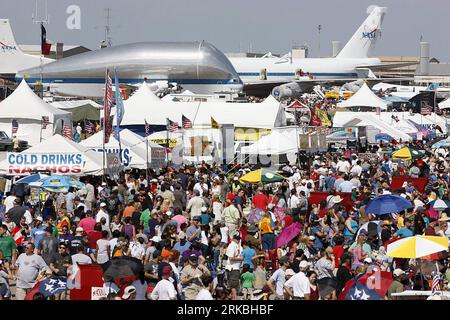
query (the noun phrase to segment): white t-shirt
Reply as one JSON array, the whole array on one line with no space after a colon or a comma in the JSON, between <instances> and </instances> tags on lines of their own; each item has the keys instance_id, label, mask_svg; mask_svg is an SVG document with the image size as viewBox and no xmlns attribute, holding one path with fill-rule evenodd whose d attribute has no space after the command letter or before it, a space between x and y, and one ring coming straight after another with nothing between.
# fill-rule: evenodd
<instances>
[{"instance_id":1,"label":"white t-shirt","mask_svg":"<svg viewBox=\"0 0 450 320\"><path fill-rule=\"evenodd\" d=\"M289 208L297 208L299 203L299 198L295 195L293 195L289 198L288 203Z\"/></svg>"},{"instance_id":2,"label":"white t-shirt","mask_svg":"<svg viewBox=\"0 0 450 320\"><path fill-rule=\"evenodd\" d=\"M347 161L343 161L339 160L336 166L336 168L338 172L342 172L346 173L348 172L350 167L350 163Z\"/></svg>"},{"instance_id":3,"label":"white t-shirt","mask_svg":"<svg viewBox=\"0 0 450 320\"><path fill-rule=\"evenodd\" d=\"M153 291L152 290L151 296L152 300L172 300L176 299L177 294L174 286L169 280L163 279L156 284L156 285Z\"/></svg>"},{"instance_id":4,"label":"white t-shirt","mask_svg":"<svg viewBox=\"0 0 450 320\"><path fill-rule=\"evenodd\" d=\"M226 226L220 228L221 236L221 242L224 243L228 243L228 234L229 228Z\"/></svg>"},{"instance_id":5,"label":"white t-shirt","mask_svg":"<svg viewBox=\"0 0 450 320\"><path fill-rule=\"evenodd\" d=\"M299 272L286 281L284 285L289 288L292 288L294 297L304 298L305 293L306 294L310 294L310 284L309 280L303 272Z\"/></svg>"},{"instance_id":6,"label":"white t-shirt","mask_svg":"<svg viewBox=\"0 0 450 320\"><path fill-rule=\"evenodd\" d=\"M196 298L196 300L213 300L213 298L211 294L208 289L202 288L199 292Z\"/></svg>"},{"instance_id":7,"label":"white t-shirt","mask_svg":"<svg viewBox=\"0 0 450 320\"><path fill-rule=\"evenodd\" d=\"M110 219L108 214L102 210L100 210L96 215L96 221L97 223L100 222L102 217L105 217L106 221L106 225L109 226L110 224Z\"/></svg>"},{"instance_id":8,"label":"white t-shirt","mask_svg":"<svg viewBox=\"0 0 450 320\"><path fill-rule=\"evenodd\" d=\"M27 225L29 225L33 222L33 218L30 212L31 211L26 210L24 214L24 216L26 220Z\"/></svg>"},{"instance_id":9,"label":"white t-shirt","mask_svg":"<svg viewBox=\"0 0 450 320\"><path fill-rule=\"evenodd\" d=\"M145 255L145 247L138 242L136 241L134 241L130 243L130 250L131 256L138 259L142 259Z\"/></svg>"},{"instance_id":10,"label":"white t-shirt","mask_svg":"<svg viewBox=\"0 0 450 320\"><path fill-rule=\"evenodd\" d=\"M232 263L229 258L232 257L238 257L242 251L242 249L240 245L233 241L228 245L226 252L226 256L227 254L228 258L226 266L226 270L239 270L241 265L241 261L237 261Z\"/></svg>"},{"instance_id":11,"label":"white t-shirt","mask_svg":"<svg viewBox=\"0 0 450 320\"><path fill-rule=\"evenodd\" d=\"M107 248L110 247L109 241L104 239L101 239L97 240L98 251L97 256L97 262L100 264L107 262L109 259L108 253L107 252Z\"/></svg>"}]
</instances>

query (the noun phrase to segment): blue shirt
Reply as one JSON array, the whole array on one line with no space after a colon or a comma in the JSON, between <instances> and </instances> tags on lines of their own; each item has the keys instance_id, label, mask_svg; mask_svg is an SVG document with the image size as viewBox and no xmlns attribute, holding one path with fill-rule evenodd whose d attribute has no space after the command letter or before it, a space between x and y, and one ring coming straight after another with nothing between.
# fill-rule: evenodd
<instances>
[{"instance_id":1,"label":"blue shirt","mask_svg":"<svg viewBox=\"0 0 450 320\"><path fill-rule=\"evenodd\" d=\"M208 213L203 213L200 215L201 223L201 224L205 225L209 224L209 217Z\"/></svg>"},{"instance_id":2,"label":"blue shirt","mask_svg":"<svg viewBox=\"0 0 450 320\"><path fill-rule=\"evenodd\" d=\"M42 226L32 228L31 236L35 239L34 242L35 247L37 248L40 240L45 236L45 228L47 228L43 225L40 225Z\"/></svg>"},{"instance_id":3,"label":"blue shirt","mask_svg":"<svg viewBox=\"0 0 450 320\"><path fill-rule=\"evenodd\" d=\"M175 250L179 252L180 254L180 256L186 251L188 250L191 244L189 243L191 242L186 241L182 246L180 242L175 243L173 250Z\"/></svg>"},{"instance_id":4,"label":"blue shirt","mask_svg":"<svg viewBox=\"0 0 450 320\"><path fill-rule=\"evenodd\" d=\"M319 250L321 250L323 248L323 244L319 237L318 238L317 234L320 230L319 227L316 226L311 228L312 233L315 237L314 247Z\"/></svg>"},{"instance_id":5,"label":"blue shirt","mask_svg":"<svg viewBox=\"0 0 450 320\"><path fill-rule=\"evenodd\" d=\"M247 264L253 269L254 267L252 261L252 259L256 254L255 250L250 248L245 248L241 253L244 259L243 262L243 264Z\"/></svg>"},{"instance_id":6,"label":"blue shirt","mask_svg":"<svg viewBox=\"0 0 450 320\"><path fill-rule=\"evenodd\" d=\"M400 229L395 233L402 238L412 237L414 235L413 232L413 231L406 227L404 227Z\"/></svg>"}]
</instances>

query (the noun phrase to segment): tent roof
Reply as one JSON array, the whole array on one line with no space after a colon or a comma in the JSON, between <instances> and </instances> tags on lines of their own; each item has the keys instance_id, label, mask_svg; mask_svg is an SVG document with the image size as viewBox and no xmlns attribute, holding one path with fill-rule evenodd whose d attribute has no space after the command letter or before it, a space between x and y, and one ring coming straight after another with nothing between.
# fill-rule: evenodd
<instances>
[{"instance_id":1,"label":"tent roof","mask_svg":"<svg viewBox=\"0 0 450 320\"><path fill-rule=\"evenodd\" d=\"M139 87L128 99L124 101L125 108L126 108L133 104L143 104L151 102L160 102L161 100L155 95L146 82L143 82Z\"/></svg>"},{"instance_id":2,"label":"tent roof","mask_svg":"<svg viewBox=\"0 0 450 320\"><path fill-rule=\"evenodd\" d=\"M4 100L0 102L0 118L28 119L41 120L42 116L59 115L70 115L70 113L62 110L60 110L45 102L35 94L24 80L23 80L13 93ZM52 117L49 121L53 121Z\"/></svg>"},{"instance_id":3,"label":"tent roof","mask_svg":"<svg viewBox=\"0 0 450 320\"><path fill-rule=\"evenodd\" d=\"M450 108L450 98L448 98L444 100L438 104L438 105L440 109L446 109Z\"/></svg>"},{"instance_id":4,"label":"tent roof","mask_svg":"<svg viewBox=\"0 0 450 320\"><path fill-rule=\"evenodd\" d=\"M295 129L287 129L285 130L277 130L268 135L264 136L256 142L248 146L241 148L241 154L276 154L295 153L298 151L297 144L297 140L295 136L296 132Z\"/></svg>"},{"instance_id":5,"label":"tent roof","mask_svg":"<svg viewBox=\"0 0 450 320\"><path fill-rule=\"evenodd\" d=\"M145 138L135 133L128 129L124 129L120 131L120 138L123 143L130 147L132 147L139 144L144 142L145 144ZM148 143L149 148L158 148L163 149L163 147L149 140Z\"/></svg>"},{"instance_id":6,"label":"tent roof","mask_svg":"<svg viewBox=\"0 0 450 320\"><path fill-rule=\"evenodd\" d=\"M380 98L368 87L365 82L360 89L351 97L347 101L339 102L336 106L340 108L357 107L378 107L384 110L388 109L387 108L388 102Z\"/></svg>"},{"instance_id":7,"label":"tent roof","mask_svg":"<svg viewBox=\"0 0 450 320\"><path fill-rule=\"evenodd\" d=\"M82 107L88 105L98 109L103 109L103 106L92 100L88 99L85 99L81 100L72 100L62 101L52 102L51 105L59 109L70 109Z\"/></svg>"},{"instance_id":8,"label":"tent roof","mask_svg":"<svg viewBox=\"0 0 450 320\"><path fill-rule=\"evenodd\" d=\"M44 140L40 143L22 152L24 154L28 154L35 153L33 154L52 153L81 153L85 155L85 160L84 173L94 175L101 174L103 169L102 166L102 157L100 154L93 151L81 145L58 134L56 134L48 139ZM4 168L6 164L5 160L0 163L0 171L4 171Z\"/></svg>"},{"instance_id":9,"label":"tent roof","mask_svg":"<svg viewBox=\"0 0 450 320\"><path fill-rule=\"evenodd\" d=\"M166 119L168 118L181 124L182 114L191 120L194 126L211 126L210 117L212 117L220 124L233 124L237 127L254 128L271 128L285 124L286 120L285 112L278 101L270 95L266 100L261 103L242 103L212 102L179 102L144 99L137 99L132 104L131 98L125 102L125 113L121 125L144 125L144 120L153 125L166 125Z\"/></svg>"}]
</instances>

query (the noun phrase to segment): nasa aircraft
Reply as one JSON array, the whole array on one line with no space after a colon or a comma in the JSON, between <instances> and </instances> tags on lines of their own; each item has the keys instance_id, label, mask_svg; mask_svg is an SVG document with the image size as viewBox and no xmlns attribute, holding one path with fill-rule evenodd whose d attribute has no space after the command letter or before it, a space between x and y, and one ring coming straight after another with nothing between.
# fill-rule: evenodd
<instances>
[{"instance_id":1,"label":"nasa aircraft","mask_svg":"<svg viewBox=\"0 0 450 320\"><path fill-rule=\"evenodd\" d=\"M345 46L335 58L293 58L287 54L280 58L267 56L256 58L228 57L244 83L244 91L256 95L260 92L273 89L272 94L276 97L299 93L320 83L328 82L333 83L346 82L361 79L377 79L372 70L394 68L409 65L416 63L382 64L379 58L370 57L374 49L377 40L381 34L381 26L385 15L387 11L386 7L371 6L366 10L369 15Z\"/></svg>"}]
</instances>

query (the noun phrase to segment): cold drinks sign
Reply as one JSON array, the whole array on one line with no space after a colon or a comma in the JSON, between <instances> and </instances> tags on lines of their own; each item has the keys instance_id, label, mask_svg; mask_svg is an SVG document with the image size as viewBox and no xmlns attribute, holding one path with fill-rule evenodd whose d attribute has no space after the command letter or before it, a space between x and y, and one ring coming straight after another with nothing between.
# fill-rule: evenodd
<instances>
[{"instance_id":1,"label":"cold drinks sign","mask_svg":"<svg viewBox=\"0 0 450 320\"><path fill-rule=\"evenodd\" d=\"M33 172L40 171L47 171L53 174L66 175L80 175L83 173L84 159L83 154L79 153L45 153L39 154L7 153L7 159L8 167L7 174L12 175L27 175Z\"/></svg>"}]
</instances>

